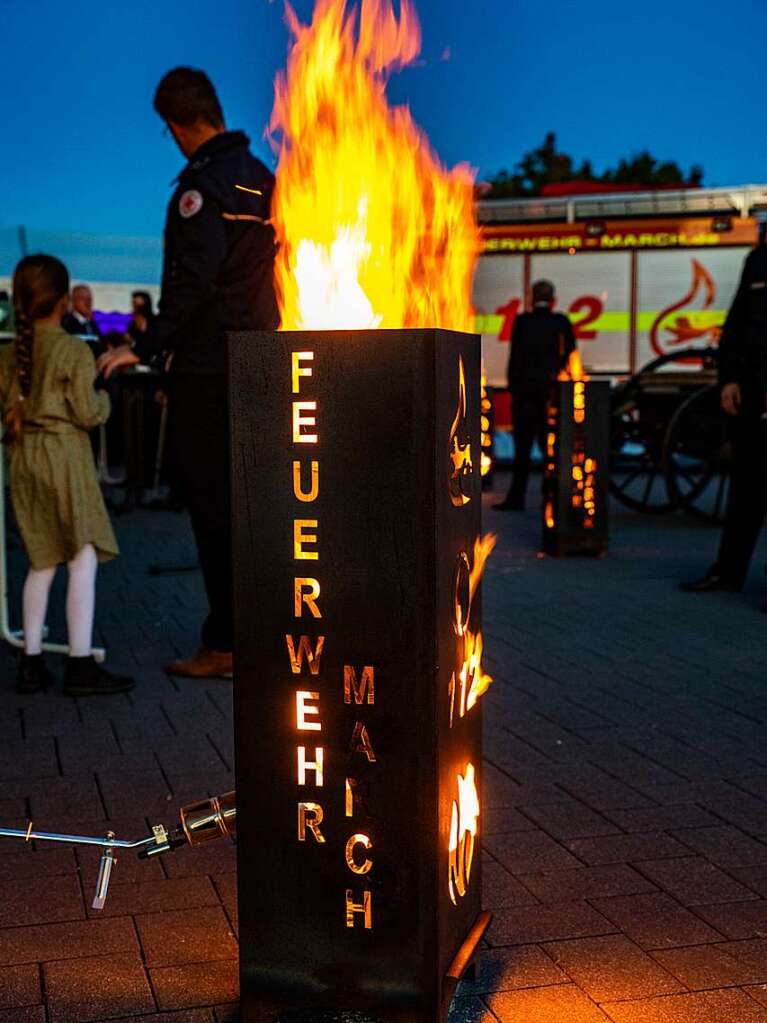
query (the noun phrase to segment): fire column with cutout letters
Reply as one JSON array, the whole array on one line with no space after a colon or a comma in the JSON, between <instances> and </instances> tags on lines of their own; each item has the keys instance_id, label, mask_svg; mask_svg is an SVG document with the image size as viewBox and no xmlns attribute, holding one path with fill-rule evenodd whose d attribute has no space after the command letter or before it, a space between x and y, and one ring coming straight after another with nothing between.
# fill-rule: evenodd
<instances>
[{"instance_id":1,"label":"fire column with cutout letters","mask_svg":"<svg viewBox=\"0 0 767 1023\"><path fill-rule=\"evenodd\" d=\"M610 384L606 381L591 381L583 371L577 348L571 355L566 369L560 373L548 406L543 489L543 551L553 555L604 555L608 544L608 496L610 405Z\"/></svg>"},{"instance_id":2,"label":"fire column with cutout letters","mask_svg":"<svg viewBox=\"0 0 767 1023\"><path fill-rule=\"evenodd\" d=\"M491 679L482 672L478 580L489 548L480 541L480 338L447 330L405 329L234 334L230 342L236 638L235 705L242 1019L250 1023L291 1007L364 1011L391 1020L435 1022L444 1018L457 984L490 920L481 910L480 857L481 696Z\"/></svg>"}]
</instances>

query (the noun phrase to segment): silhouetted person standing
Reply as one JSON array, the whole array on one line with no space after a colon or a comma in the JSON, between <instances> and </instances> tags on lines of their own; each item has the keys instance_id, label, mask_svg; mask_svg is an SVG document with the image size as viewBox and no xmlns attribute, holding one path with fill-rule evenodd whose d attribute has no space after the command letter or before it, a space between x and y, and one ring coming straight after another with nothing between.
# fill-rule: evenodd
<instances>
[{"instance_id":1,"label":"silhouetted person standing","mask_svg":"<svg viewBox=\"0 0 767 1023\"><path fill-rule=\"evenodd\" d=\"M153 104L188 162L181 172L167 212L161 294L158 312L132 350L127 344L102 357L100 364L107 376L116 367L147 361L153 352L172 355L169 376L169 465L189 511L209 602L209 614L202 628L202 646L193 656L166 666L170 674L197 678L231 676L233 632L229 426L226 334L230 331L278 328L279 314L273 279L275 240L269 218L274 177L250 151L248 138L242 131L226 131L221 107L212 83L202 71L181 67L167 73L157 88Z\"/></svg>"},{"instance_id":2,"label":"silhouetted person standing","mask_svg":"<svg viewBox=\"0 0 767 1023\"><path fill-rule=\"evenodd\" d=\"M532 287L533 310L516 316L513 328L508 373L508 382L512 400L512 411L515 454L513 479L505 500L493 506L497 510L523 510L530 467L533 441L537 440L542 452L546 447L547 407L552 395L552 389L560 371L566 367L569 356L576 346L572 325L566 315L554 312L555 290L551 281L539 280Z\"/></svg>"},{"instance_id":3,"label":"silhouetted person standing","mask_svg":"<svg viewBox=\"0 0 767 1023\"><path fill-rule=\"evenodd\" d=\"M717 560L702 579L681 585L686 592L703 592L719 590L738 591L742 589L767 508L767 245L762 243L747 256L737 293L728 314L720 339L718 370L722 409L732 420L732 454L730 494Z\"/></svg>"},{"instance_id":4,"label":"silhouetted person standing","mask_svg":"<svg viewBox=\"0 0 767 1023\"><path fill-rule=\"evenodd\" d=\"M146 291L138 290L132 292L131 298L132 312L131 319L126 330L126 340L132 346L142 348L153 319L154 315L151 295Z\"/></svg>"}]
</instances>

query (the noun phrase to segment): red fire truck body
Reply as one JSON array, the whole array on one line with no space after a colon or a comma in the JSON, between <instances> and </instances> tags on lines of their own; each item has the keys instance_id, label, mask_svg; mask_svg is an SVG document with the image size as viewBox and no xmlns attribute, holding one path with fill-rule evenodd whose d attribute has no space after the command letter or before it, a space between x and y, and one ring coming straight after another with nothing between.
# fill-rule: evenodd
<instances>
[{"instance_id":1,"label":"red fire truck body","mask_svg":"<svg viewBox=\"0 0 767 1023\"><path fill-rule=\"evenodd\" d=\"M522 200L484 200L478 206L484 244L475 279L474 296L488 382L495 387L505 387L510 340L515 316L529 305L530 284L541 277L552 281L558 292L557 308L569 314L575 326L584 365L590 375L616 377L633 373L656 356L692 345L714 344L735 292L745 254L758 241L761 217L767 216L767 189L767 185L724 189L617 193ZM508 402L501 400L496 403L496 428L508 427Z\"/></svg>"}]
</instances>

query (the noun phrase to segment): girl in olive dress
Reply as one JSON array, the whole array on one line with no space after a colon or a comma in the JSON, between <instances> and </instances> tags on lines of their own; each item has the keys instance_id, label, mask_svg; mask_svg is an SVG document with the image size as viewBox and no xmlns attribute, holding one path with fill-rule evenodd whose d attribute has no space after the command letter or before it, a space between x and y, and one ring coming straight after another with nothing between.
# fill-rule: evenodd
<instances>
[{"instance_id":1,"label":"girl in olive dress","mask_svg":"<svg viewBox=\"0 0 767 1023\"><path fill-rule=\"evenodd\" d=\"M95 366L89 346L61 329L61 320L68 307L69 275L63 263L48 255L26 256L16 268L12 285L16 338L0 352L0 399L3 409L3 441L9 452L11 501L30 564L23 591L24 650L19 659L17 691L29 693L48 688L52 680L42 655L42 640L50 588L59 564L68 564L66 611L69 647L65 675L65 694L73 696L122 692L133 689L134 681L106 671L91 657L97 563L115 557L119 551L98 484L88 431L107 420L110 401L105 393L94 390Z\"/></svg>"}]
</instances>

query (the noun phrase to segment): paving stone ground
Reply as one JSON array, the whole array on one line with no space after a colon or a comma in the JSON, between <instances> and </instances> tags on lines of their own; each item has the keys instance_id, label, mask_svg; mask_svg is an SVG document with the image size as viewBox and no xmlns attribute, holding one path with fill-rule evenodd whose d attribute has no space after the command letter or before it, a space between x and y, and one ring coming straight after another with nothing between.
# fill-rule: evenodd
<instances>
[{"instance_id":1,"label":"paving stone ground","mask_svg":"<svg viewBox=\"0 0 767 1023\"><path fill-rule=\"evenodd\" d=\"M487 571L484 601L487 665L496 680L485 698L486 754L483 808L484 904L496 914L474 983L464 983L454 1011L456 1023L767 1023L767 685L767 618L758 611L767 594L762 545L745 596L684 596L675 583L705 568L717 534L684 518L649 518L615 509L610 556L602 560L540 558L537 515L485 513L485 527L499 530L499 544ZM170 821L179 802L233 787L231 685L169 681L161 663L193 647L203 602L199 574L148 575L151 563L191 563L195 555L184 515L139 511L116 520L124 556L101 572L97 627L113 667L137 675L136 692L117 698L70 701L57 692L23 699L14 694L12 653L0 652L0 821L69 831L143 833L149 822ZM90 910L98 856L64 847L31 848L0 839L0 1023L93 1023L106 1022L221 1023L237 1019L235 851L224 843L146 864L121 856L105 912ZM18 548L10 551L12 608L17 608L23 561ZM52 633L62 634L61 579L53 602Z\"/></svg>"}]
</instances>

